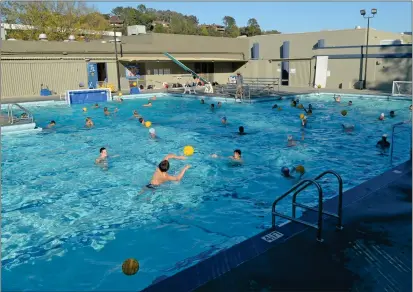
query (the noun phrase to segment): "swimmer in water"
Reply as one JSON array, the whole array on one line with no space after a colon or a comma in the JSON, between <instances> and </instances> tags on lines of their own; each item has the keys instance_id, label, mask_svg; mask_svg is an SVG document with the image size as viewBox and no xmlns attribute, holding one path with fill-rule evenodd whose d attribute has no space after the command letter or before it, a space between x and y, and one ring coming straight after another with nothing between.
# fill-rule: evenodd
<instances>
[{"instance_id":1,"label":"swimmer in water","mask_svg":"<svg viewBox=\"0 0 413 292\"><path fill-rule=\"evenodd\" d=\"M289 178L295 178L291 175L290 170L288 167L284 166L283 168L282 166L281 172L284 177Z\"/></svg>"},{"instance_id":2,"label":"swimmer in water","mask_svg":"<svg viewBox=\"0 0 413 292\"><path fill-rule=\"evenodd\" d=\"M291 105L292 107L296 107L297 103L294 99L291 103Z\"/></svg>"},{"instance_id":3,"label":"swimmer in water","mask_svg":"<svg viewBox=\"0 0 413 292\"><path fill-rule=\"evenodd\" d=\"M394 118L395 116L395 112L393 110L389 112L391 113L389 114L391 118Z\"/></svg>"},{"instance_id":4,"label":"swimmer in water","mask_svg":"<svg viewBox=\"0 0 413 292\"><path fill-rule=\"evenodd\" d=\"M204 99L201 99L200 103L202 104L206 104L205 103Z\"/></svg>"},{"instance_id":5,"label":"swimmer in water","mask_svg":"<svg viewBox=\"0 0 413 292\"><path fill-rule=\"evenodd\" d=\"M138 120L140 124L141 123L143 125L145 125L145 121L141 116Z\"/></svg>"},{"instance_id":6,"label":"swimmer in water","mask_svg":"<svg viewBox=\"0 0 413 292\"><path fill-rule=\"evenodd\" d=\"M214 104L211 104L210 107L211 110L214 110L215 106Z\"/></svg>"},{"instance_id":7,"label":"swimmer in water","mask_svg":"<svg viewBox=\"0 0 413 292\"><path fill-rule=\"evenodd\" d=\"M168 174L168 169L169 171L170 165L169 160L172 159L184 160L187 158L183 156L177 156L173 154L169 154L161 161L156 169L150 182L147 186L146 184L146 189L154 189L164 183L171 181L181 181L185 173L190 167L190 165L186 165L177 176L172 176ZM141 192L141 195L145 190L144 188Z\"/></svg>"},{"instance_id":8,"label":"swimmer in water","mask_svg":"<svg viewBox=\"0 0 413 292\"><path fill-rule=\"evenodd\" d=\"M99 108L99 106L97 102L93 107L95 109Z\"/></svg>"},{"instance_id":9,"label":"swimmer in water","mask_svg":"<svg viewBox=\"0 0 413 292\"><path fill-rule=\"evenodd\" d=\"M141 118L141 117L138 112L137 110L133 110L133 117L132 115L131 119L136 118Z\"/></svg>"},{"instance_id":10,"label":"swimmer in water","mask_svg":"<svg viewBox=\"0 0 413 292\"><path fill-rule=\"evenodd\" d=\"M342 124L342 127L345 132L352 132L354 130L355 126L350 124Z\"/></svg>"},{"instance_id":11,"label":"swimmer in water","mask_svg":"<svg viewBox=\"0 0 413 292\"><path fill-rule=\"evenodd\" d=\"M90 117L87 117L86 120L85 126L89 128L93 127L94 125L94 123Z\"/></svg>"},{"instance_id":12,"label":"swimmer in water","mask_svg":"<svg viewBox=\"0 0 413 292\"><path fill-rule=\"evenodd\" d=\"M123 102L123 98L119 98L114 101L121 103Z\"/></svg>"},{"instance_id":13,"label":"swimmer in water","mask_svg":"<svg viewBox=\"0 0 413 292\"><path fill-rule=\"evenodd\" d=\"M383 121L385 118L384 113L381 113L378 119L379 120Z\"/></svg>"},{"instance_id":14,"label":"swimmer in water","mask_svg":"<svg viewBox=\"0 0 413 292\"><path fill-rule=\"evenodd\" d=\"M278 105L276 104L275 103L272 107L272 109L274 109L278 108Z\"/></svg>"},{"instance_id":15,"label":"swimmer in water","mask_svg":"<svg viewBox=\"0 0 413 292\"><path fill-rule=\"evenodd\" d=\"M222 103L220 102L217 103L218 108L221 108L222 107Z\"/></svg>"},{"instance_id":16,"label":"swimmer in water","mask_svg":"<svg viewBox=\"0 0 413 292\"><path fill-rule=\"evenodd\" d=\"M352 106L352 101L349 101L348 104L348 106Z\"/></svg>"},{"instance_id":17,"label":"swimmer in water","mask_svg":"<svg viewBox=\"0 0 413 292\"><path fill-rule=\"evenodd\" d=\"M233 155L234 156L231 156L227 157L234 161L243 162L241 154L241 150L239 149L235 149ZM211 157L214 158L221 158L216 154L212 154Z\"/></svg>"},{"instance_id":18,"label":"swimmer in water","mask_svg":"<svg viewBox=\"0 0 413 292\"><path fill-rule=\"evenodd\" d=\"M54 127L56 124L57 123L53 120L48 124L47 128L49 128L49 129Z\"/></svg>"},{"instance_id":19,"label":"swimmer in water","mask_svg":"<svg viewBox=\"0 0 413 292\"><path fill-rule=\"evenodd\" d=\"M147 102L149 103L142 105L145 107L152 107L152 102L150 101Z\"/></svg>"},{"instance_id":20,"label":"swimmer in water","mask_svg":"<svg viewBox=\"0 0 413 292\"><path fill-rule=\"evenodd\" d=\"M100 153L99 157L95 159L95 164L102 165L106 167L107 167L107 160L109 157L106 148L103 147L99 149ZM111 158L117 157L120 155L111 155Z\"/></svg>"},{"instance_id":21,"label":"swimmer in water","mask_svg":"<svg viewBox=\"0 0 413 292\"><path fill-rule=\"evenodd\" d=\"M412 105L410 105L409 108L410 111L412 111Z\"/></svg>"},{"instance_id":22,"label":"swimmer in water","mask_svg":"<svg viewBox=\"0 0 413 292\"><path fill-rule=\"evenodd\" d=\"M304 108L304 112L305 111L307 115L311 115L312 113L312 106L310 103L309 106L308 110Z\"/></svg>"},{"instance_id":23,"label":"swimmer in water","mask_svg":"<svg viewBox=\"0 0 413 292\"><path fill-rule=\"evenodd\" d=\"M153 97L152 96L150 100L154 100L155 101L157 99L155 95Z\"/></svg>"},{"instance_id":24,"label":"swimmer in water","mask_svg":"<svg viewBox=\"0 0 413 292\"><path fill-rule=\"evenodd\" d=\"M306 127L307 123L307 118L305 115L301 121L302 125L302 127Z\"/></svg>"},{"instance_id":25,"label":"swimmer in water","mask_svg":"<svg viewBox=\"0 0 413 292\"><path fill-rule=\"evenodd\" d=\"M110 113L107 107L104 107L104 114L105 116L109 116L110 114Z\"/></svg>"},{"instance_id":26,"label":"swimmer in water","mask_svg":"<svg viewBox=\"0 0 413 292\"><path fill-rule=\"evenodd\" d=\"M333 97L335 101L335 102L340 103L341 101L341 96L339 95L338 94L337 98L335 94Z\"/></svg>"},{"instance_id":27,"label":"swimmer in water","mask_svg":"<svg viewBox=\"0 0 413 292\"><path fill-rule=\"evenodd\" d=\"M288 147L292 147L297 145L297 143L294 139L293 141L293 137L292 135L288 135L287 140L287 145Z\"/></svg>"},{"instance_id":28,"label":"swimmer in water","mask_svg":"<svg viewBox=\"0 0 413 292\"><path fill-rule=\"evenodd\" d=\"M226 125L227 123L227 118L226 117L222 117L221 122L222 124Z\"/></svg>"},{"instance_id":29,"label":"swimmer in water","mask_svg":"<svg viewBox=\"0 0 413 292\"><path fill-rule=\"evenodd\" d=\"M376 147L381 147L382 149L386 149L390 147L390 142L387 141L387 135L385 134L383 135L381 140L377 142Z\"/></svg>"},{"instance_id":30,"label":"swimmer in water","mask_svg":"<svg viewBox=\"0 0 413 292\"><path fill-rule=\"evenodd\" d=\"M240 125L238 134L241 135L246 135L245 130L243 126L241 126Z\"/></svg>"},{"instance_id":31,"label":"swimmer in water","mask_svg":"<svg viewBox=\"0 0 413 292\"><path fill-rule=\"evenodd\" d=\"M154 128L150 128L149 130L150 138L152 139L156 139L157 138L155 129Z\"/></svg>"}]
</instances>

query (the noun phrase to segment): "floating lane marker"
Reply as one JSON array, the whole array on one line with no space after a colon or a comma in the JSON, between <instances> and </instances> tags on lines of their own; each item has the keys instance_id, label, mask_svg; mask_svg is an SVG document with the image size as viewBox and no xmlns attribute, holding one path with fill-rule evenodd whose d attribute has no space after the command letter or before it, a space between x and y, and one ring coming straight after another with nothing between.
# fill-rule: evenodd
<instances>
[{"instance_id":1,"label":"floating lane marker","mask_svg":"<svg viewBox=\"0 0 413 292\"><path fill-rule=\"evenodd\" d=\"M270 233L265 235L266 236L264 236L260 238L269 243L275 242L274 241L279 239L280 238L284 236L282 233L275 231L274 231Z\"/></svg>"}]
</instances>

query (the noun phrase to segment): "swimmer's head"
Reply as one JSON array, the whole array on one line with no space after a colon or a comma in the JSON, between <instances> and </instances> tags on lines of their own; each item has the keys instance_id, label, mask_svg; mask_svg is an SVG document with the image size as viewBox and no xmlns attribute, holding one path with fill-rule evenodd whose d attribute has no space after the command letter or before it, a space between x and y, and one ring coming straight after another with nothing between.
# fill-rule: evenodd
<instances>
[{"instance_id":1,"label":"swimmer's head","mask_svg":"<svg viewBox=\"0 0 413 292\"><path fill-rule=\"evenodd\" d=\"M236 159L240 159L241 157L241 150L240 149L236 149L235 151L234 149L234 158Z\"/></svg>"},{"instance_id":2,"label":"swimmer's head","mask_svg":"<svg viewBox=\"0 0 413 292\"><path fill-rule=\"evenodd\" d=\"M390 117L394 117L395 116L395 112L393 111L394 110L390 111Z\"/></svg>"},{"instance_id":3,"label":"swimmer's head","mask_svg":"<svg viewBox=\"0 0 413 292\"><path fill-rule=\"evenodd\" d=\"M384 120L385 116L384 117L384 113L381 113L379 117L380 120Z\"/></svg>"},{"instance_id":4,"label":"swimmer's head","mask_svg":"<svg viewBox=\"0 0 413 292\"><path fill-rule=\"evenodd\" d=\"M312 108L313 108L311 104L309 104L309 109L312 110Z\"/></svg>"},{"instance_id":5,"label":"swimmer's head","mask_svg":"<svg viewBox=\"0 0 413 292\"><path fill-rule=\"evenodd\" d=\"M292 135L288 135L287 138L288 141L292 141L293 140L293 136Z\"/></svg>"},{"instance_id":6,"label":"swimmer's head","mask_svg":"<svg viewBox=\"0 0 413 292\"><path fill-rule=\"evenodd\" d=\"M149 131L150 134L155 134L156 132L154 128L150 128Z\"/></svg>"},{"instance_id":7,"label":"swimmer's head","mask_svg":"<svg viewBox=\"0 0 413 292\"><path fill-rule=\"evenodd\" d=\"M138 120L140 123L144 123L144 119L143 118L139 118Z\"/></svg>"},{"instance_id":8,"label":"swimmer's head","mask_svg":"<svg viewBox=\"0 0 413 292\"><path fill-rule=\"evenodd\" d=\"M292 106L296 106L297 103L294 99L291 103Z\"/></svg>"},{"instance_id":9,"label":"swimmer's head","mask_svg":"<svg viewBox=\"0 0 413 292\"><path fill-rule=\"evenodd\" d=\"M167 172L169 169L170 165L168 161L167 160L163 160L158 166L159 170L162 172Z\"/></svg>"},{"instance_id":10,"label":"swimmer's head","mask_svg":"<svg viewBox=\"0 0 413 292\"><path fill-rule=\"evenodd\" d=\"M220 102L218 102L217 105L220 106L223 104Z\"/></svg>"},{"instance_id":11,"label":"swimmer's head","mask_svg":"<svg viewBox=\"0 0 413 292\"><path fill-rule=\"evenodd\" d=\"M98 107L99 106L98 103L95 103L95 107Z\"/></svg>"},{"instance_id":12,"label":"swimmer's head","mask_svg":"<svg viewBox=\"0 0 413 292\"><path fill-rule=\"evenodd\" d=\"M201 99L200 103L203 104L205 103L204 99Z\"/></svg>"},{"instance_id":13,"label":"swimmer's head","mask_svg":"<svg viewBox=\"0 0 413 292\"><path fill-rule=\"evenodd\" d=\"M213 104L212 103L210 107L213 108L216 106Z\"/></svg>"},{"instance_id":14,"label":"swimmer's head","mask_svg":"<svg viewBox=\"0 0 413 292\"><path fill-rule=\"evenodd\" d=\"M244 128L245 127L241 126L239 128L239 133L244 133Z\"/></svg>"},{"instance_id":15,"label":"swimmer's head","mask_svg":"<svg viewBox=\"0 0 413 292\"><path fill-rule=\"evenodd\" d=\"M104 107L104 110L105 112L109 110L108 109L107 107Z\"/></svg>"},{"instance_id":16,"label":"swimmer's head","mask_svg":"<svg viewBox=\"0 0 413 292\"><path fill-rule=\"evenodd\" d=\"M412 105L409 106L410 111L412 111Z\"/></svg>"},{"instance_id":17,"label":"swimmer's head","mask_svg":"<svg viewBox=\"0 0 413 292\"><path fill-rule=\"evenodd\" d=\"M123 98L120 98L120 101L123 102Z\"/></svg>"},{"instance_id":18,"label":"swimmer's head","mask_svg":"<svg viewBox=\"0 0 413 292\"><path fill-rule=\"evenodd\" d=\"M352 101L350 101L349 100L348 105L352 105Z\"/></svg>"},{"instance_id":19,"label":"swimmer's head","mask_svg":"<svg viewBox=\"0 0 413 292\"><path fill-rule=\"evenodd\" d=\"M53 119L50 123L50 125L54 125L52 126L56 125L56 123Z\"/></svg>"},{"instance_id":20,"label":"swimmer's head","mask_svg":"<svg viewBox=\"0 0 413 292\"><path fill-rule=\"evenodd\" d=\"M221 122L224 124L228 123L227 122L227 118L226 117L222 117Z\"/></svg>"},{"instance_id":21,"label":"swimmer's head","mask_svg":"<svg viewBox=\"0 0 413 292\"><path fill-rule=\"evenodd\" d=\"M275 109L273 108L278 108L278 105L276 103L275 106L274 104L272 108Z\"/></svg>"},{"instance_id":22,"label":"swimmer's head","mask_svg":"<svg viewBox=\"0 0 413 292\"><path fill-rule=\"evenodd\" d=\"M133 110L133 114L138 114L137 110Z\"/></svg>"},{"instance_id":23,"label":"swimmer's head","mask_svg":"<svg viewBox=\"0 0 413 292\"><path fill-rule=\"evenodd\" d=\"M284 166L283 168L282 166L281 172L285 177L289 177L290 175L290 171L288 167Z\"/></svg>"},{"instance_id":24,"label":"swimmer's head","mask_svg":"<svg viewBox=\"0 0 413 292\"><path fill-rule=\"evenodd\" d=\"M107 152L106 148L102 147L101 149L100 147L100 154L102 157L106 157L107 156Z\"/></svg>"},{"instance_id":25,"label":"swimmer's head","mask_svg":"<svg viewBox=\"0 0 413 292\"><path fill-rule=\"evenodd\" d=\"M383 141L387 141L387 134L383 134L382 137L382 139Z\"/></svg>"}]
</instances>

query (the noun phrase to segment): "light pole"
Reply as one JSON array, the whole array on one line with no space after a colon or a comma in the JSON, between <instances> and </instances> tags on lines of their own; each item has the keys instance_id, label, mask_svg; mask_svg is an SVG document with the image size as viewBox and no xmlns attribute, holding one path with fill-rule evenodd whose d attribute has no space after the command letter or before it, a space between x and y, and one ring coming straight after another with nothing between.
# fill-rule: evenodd
<instances>
[{"instance_id":1,"label":"light pole","mask_svg":"<svg viewBox=\"0 0 413 292\"><path fill-rule=\"evenodd\" d=\"M376 13L377 15L377 9L373 8L371 10L371 14L370 16L366 16L366 10L362 9L361 11L360 9L360 13L366 20L367 18L367 34L366 47L365 66L364 79L363 84L363 88L366 89L367 89L367 72L368 54L369 38L370 20L372 17L373 19Z\"/></svg>"},{"instance_id":2,"label":"light pole","mask_svg":"<svg viewBox=\"0 0 413 292\"><path fill-rule=\"evenodd\" d=\"M117 16L111 16L109 20L109 22L113 28L114 36L115 54L116 63L117 73L118 91L121 91L120 76L119 63L118 59L117 42L118 40L116 36L116 28L122 27L123 25L123 21Z\"/></svg>"}]
</instances>

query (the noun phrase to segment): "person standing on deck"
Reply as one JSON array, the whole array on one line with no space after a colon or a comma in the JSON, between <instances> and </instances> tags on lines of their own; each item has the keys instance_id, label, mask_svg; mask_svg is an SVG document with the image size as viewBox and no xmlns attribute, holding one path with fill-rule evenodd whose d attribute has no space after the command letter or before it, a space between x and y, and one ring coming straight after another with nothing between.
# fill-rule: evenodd
<instances>
[{"instance_id":1,"label":"person standing on deck","mask_svg":"<svg viewBox=\"0 0 413 292\"><path fill-rule=\"evenodd\" d=\"M241 98L243 93L243 87L242 89L243 83L243 77L240 72L237 72L236 81L236 98Z\"/></svg>"}]
</instances>

